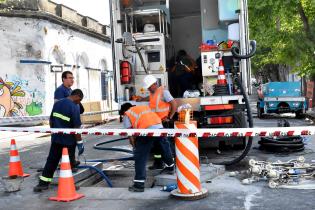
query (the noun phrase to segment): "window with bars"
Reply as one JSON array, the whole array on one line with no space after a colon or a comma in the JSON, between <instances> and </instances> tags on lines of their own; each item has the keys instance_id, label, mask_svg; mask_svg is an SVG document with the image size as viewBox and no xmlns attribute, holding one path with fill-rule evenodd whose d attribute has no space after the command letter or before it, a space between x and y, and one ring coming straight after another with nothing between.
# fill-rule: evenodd
<instances>
[{"instance_id":1,"label":"window with bars","mask_svg":"<svg viewBox=\"0 0 315 210\"><path fill-rule=\"evenodd\" d=\"M107 100L108 98L108 85L107 72L101 72L101 84L102 100Z\"/></svg>"}]
</instances>

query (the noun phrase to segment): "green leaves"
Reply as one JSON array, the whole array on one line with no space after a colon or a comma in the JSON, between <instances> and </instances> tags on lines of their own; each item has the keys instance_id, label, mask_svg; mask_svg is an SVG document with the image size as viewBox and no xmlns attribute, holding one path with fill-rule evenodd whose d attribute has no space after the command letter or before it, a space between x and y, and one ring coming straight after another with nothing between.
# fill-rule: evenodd
<instances>
[{"instance_id":1,"label":"green leaves","mask_svg":"<svg viewBox=\"0 0 315 210\"><path fill-rule=\"evenodd\" d=\"M315 58L314 54L315 48L315 0L248 0L250 27L250 38L256 40L258 44L257 56L253 60L253 70L256 71L263 68L266 64L277 64L290 65L294 71L304 75L315 73Z\"/></svg>"}]
</instances>

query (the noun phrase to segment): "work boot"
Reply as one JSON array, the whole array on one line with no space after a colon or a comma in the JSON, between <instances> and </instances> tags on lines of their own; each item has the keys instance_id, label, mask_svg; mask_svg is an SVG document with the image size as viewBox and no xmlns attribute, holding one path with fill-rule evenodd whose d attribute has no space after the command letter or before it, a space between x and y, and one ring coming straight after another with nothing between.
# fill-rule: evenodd
<instances>
[{"instance_id":1,"label":"work boot","mask_svg":"<svg viewBox=\"0 0 315 210\"><path fill-rule=\"evenodd\" d=\"M167 174L172 175L174 174L174 168L175 170L174 164L173 164L169 166L165 165L167 166L159 173L163 174Z\"/></svg>"},{"instance_id":2,"label":"work boot","mask_svg":"<svg viewBox=\"0 0 315 210\"><path fill-rule=\"evenodd\" d=\"M137 182L133 182L135 183L127 189L131 192L144 192L144 183Z\"/></svg>"},{"instance_id":3,"label":"work boot","mask_svg":"<svg viewBox=\"0 0 315 210\"><path fill-rule=\"evenodd\" d=\"M47 182L44 181L40 180L39 180L39 184L33 188L33 191L36 192L42 192L43 190L47 190L49 188L49 184L51 183Z\"/></svg>"},{"instance_id":4,"label":"work boot","mask_svg":"<svg viewBox=\"0 0 315 210\"><path fill-rule=\"evenodd\" d=\"M74 168L76 168L80 165L80 161L76 160L75 161Z\"/></svg>"},{"instance_id":5,"label":"work boot","mask_svg":"<svg viewBox=\"0 0 315 210\"><path fill-rule=\"evenodd\" d=\"M149 166L148 169L151 170L159 170L164 168L163 165L163 163L161 159L154 159L154 161L153 165Z\"/></svg>"}]
</instances>

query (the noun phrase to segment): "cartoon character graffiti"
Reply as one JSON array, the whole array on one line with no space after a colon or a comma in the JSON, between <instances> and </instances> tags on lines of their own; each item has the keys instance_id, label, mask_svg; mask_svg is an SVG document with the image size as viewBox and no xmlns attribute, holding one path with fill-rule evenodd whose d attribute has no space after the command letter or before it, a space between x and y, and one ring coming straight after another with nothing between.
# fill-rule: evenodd
<instances>
[{"instance_id":1,"label":"cartoon character graffiti","mask_svg":"<svg viewBox=\"0 0 315 210\"><path fill-rule=\"evenodd\" d=\"M19 85L19 82L14 83L12 82L5 82L0 76L0 117L4 117L17 116L19 115L19 110L23 108L23 106L19 103L15 101L13 97L23 97L25 96L25 92L23 91Z\"/></svg>"}]
</instances>

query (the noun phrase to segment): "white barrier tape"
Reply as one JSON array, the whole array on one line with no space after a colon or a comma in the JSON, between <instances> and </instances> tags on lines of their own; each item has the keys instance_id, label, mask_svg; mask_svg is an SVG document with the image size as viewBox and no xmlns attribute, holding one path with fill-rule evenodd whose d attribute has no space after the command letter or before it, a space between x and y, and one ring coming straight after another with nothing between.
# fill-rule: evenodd
<instances>
[{"instance_id":1,"label":"white barrier tape","mask_svg":"<svg viewBox=\"0 0 315 210\"><path fill-rule=\"evenodd\" d=\"M43 115L39 116L30 116L12 117L1 117L0 120L0 124L9 123L27 122L38 121L48 121L50 116L46 116ZM97 114L111 113L120 111L118 110L113 110L111 111L101 111L91 112L87 112L81 115L82 116L99 115Z\"/></svg>"},{"instance_id":2,"label":"white barrier tape","mask_svg":"<svg viewBox=\"0 0 315 210\"><path fill-rule=\"evenodd\" d=\"M69 134L97 135L116 136L138 136L161 137L225 137L239 137L244 136L248 137L261 136L289 136L300 135L302 136L315 135L315 126L310 126L308 127L284 127L244 128L233 128L225 129L227 128L215 129L97 129L93 128L87 129L68 129L46 128L34 128L12 127L0 127L0 131L21 132L44 133Z\"/></svg>"}]
</instances>

